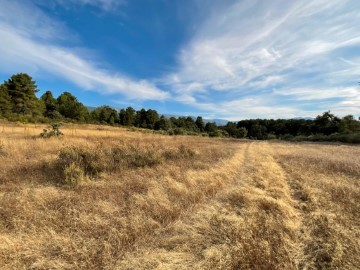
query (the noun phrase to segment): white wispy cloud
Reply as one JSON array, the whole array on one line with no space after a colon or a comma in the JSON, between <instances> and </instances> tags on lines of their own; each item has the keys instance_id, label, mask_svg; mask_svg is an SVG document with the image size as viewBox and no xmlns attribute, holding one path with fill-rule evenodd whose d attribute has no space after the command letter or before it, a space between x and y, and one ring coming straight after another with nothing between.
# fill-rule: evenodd
<instances>
[{"instance_id":1,"label":"white wispy cloud","mask_svg":"<svg viewBox=\"0 0 360 270\"><path fill-rule=\"evenodd\" d=\"M122 6L126 4L128 2L125 0L47 0L49 1L53 1L58 4L67 6L72 5L86 5L96 7L102 10L107 12L115 10Z\"/></svg>"},{"instance_id":2,"label":"white wispy cloud","mask_svg":"<svg viewBox=\"0 0 360 270\"><path fill-rule=\"evenodd\" d=\"M46 72L72 82L82 88L107 94L124 96L131 99L152 100L161 100L168 99L191 106L208 114L233 120L257 117L281 117L312 116L326 110L341 114L360 114L359 87L355 85L360 79L360 57L357 53L360 49L360 1L354 0L315 0L311 1L295 0L271 0L214 1L196 0L199 5L215 5L215 9L207 8L209 15L203 21L199 22L192 38L178 53L178 65L171 74L149 81L129 77L120 72L110 71L97 62L86 49L74 47L80 38L62 23L45 14L36 5L29 1L0 0L0 71L19 70L40 73ZM94 7L105 12L112 12L127 3L122 0L48 0L58 5L72 7L84 5ZM157 85L171 90L171 94L161 89ZM68 47L61 45L66 42Z\"/></svg>"},{"instance_id":3,"label":"white wispy cloud","mask_svg":"<svg viewBox=\"0 0 360 270\"><path fill-rule=\"evenodd\" d=\"M276 95L287 96L291 96L296 98L296 100L320 100L336 98L344 98L352 100L360 96L360 88L355 86L353 87L345 87L323 88L295 88L289 89L275 90L272 92Z\"/></svg>"},{"instance_id":4,"label":"white wispy cloud","mask_svg":"<svg viewBox=\"0 0 360 270\"><path fill-rule=\"evenodd\" d=\"M1 42L0 51L0 69L7 73L9 69L37 71L50 73L55 76L65 79L87 90L95 91L106 94L120 94L130 99L149 100L163 100L168 98L168 93L164 92L148 81L142 80L136 80L120 74L103 69L94 61L79 54L79 49L67 48L56 44L59 33L66 33L69 31L60 23L51 19L43 13L36 6L29 4L19 4L16 2L1 0L1 4L3 8L0 12L0 38Z\"/></svg>"},{"instance_id":5,"label":"white wispy cloud","mask_svg":"<svg viewBox=\"0 0 360 270\"><path fill-rule=\"evenodd\" d=\"M263 97L255 96L250 96L242 98L235 99L230 101L225 101L219 100L215 102L200 102L195 100L188 96L188 99L183 99L184 103L191 105L201 111L205 116L209 111L216 117L221 117L228 120L233 121L239 120L241 114L241 119L260 118L291 118L299 116L308 116L312 114L308 112L303 112L299 109L294 106L278 105L275 111L272 98Z\"/></svg>"},{"instance_id":6,"label":"white wispy cloud","mask_svg":"<svg viewBox=\"0 0 360 270\"><path fill-rule=\"evenodd\" d=\"M335 110L341 102L344 106L360 94L354 83L356 76L359 81L359 66L350 61L344 61L347 48L360 48L360 2L356 0L315 0L306 2L301 0L276 0L272 1L256 0L254 1L238 1L219 10L204 21L193 38L178 54L179 66L176 72L167 76L164 80L184 102L191 103L194 107L217 111L225 116L244 118L243 110L232 109L235 105L231 100L238 100L238 96L243 96L240 100L242 105L246 104L246 97L251 96L264 103L253 106L246 106L253 116L266 115L267 111L277 115L291 115L295 112L301 114L310 112L298 101L312 101L313 111L322 109L317 103L325 99L334 98L334 102L327 102L327 109ZM199 101L199 92L203 96L205 90L209 99L205 104ZM349 108L348 113L358 113L360 108L355 105ZM265 103L269 96L273 97L270 105ZM225 92L222 98L216 92ZM213 94L217 99L212 99ZM291 107L283 104L291 104Z\"/></svg>"}]
</instances>

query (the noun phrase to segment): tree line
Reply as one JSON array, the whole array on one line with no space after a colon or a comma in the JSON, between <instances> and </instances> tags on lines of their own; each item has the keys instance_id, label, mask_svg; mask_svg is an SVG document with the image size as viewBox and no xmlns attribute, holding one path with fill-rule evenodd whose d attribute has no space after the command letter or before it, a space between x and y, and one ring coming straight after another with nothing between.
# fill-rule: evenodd
<instances>
[{"instance_id":1,"label":"tree line","mask_svg":"<svg viewBox=\"0 0 360 270\"><path fill-rule=\"evenodd\" d=\"M360 121L350 115L340 118L328 111L318 116L313 120L297 119L257 119L243 120L236 122L229 122L223 126L219 126L214 122L206 122L200 115L196 118L190 117L166 117L151 109L144 109L136 110L131 107L125 108L118 111L106 105L98 107L91 111L69 92L65 92L55 98L51 91L47 91L39 98L35 95L38 91L36 83L28 74L21 73L13 75L0 86L0 116L11 121L32 122L40 122L47 123L51 122L68 121L87 123L117 125L155 130L172 135L183 135L188 134L193 135L200 134L208 136L258 139L261 140L278 138L282 139L317 140L340 140L345 136L353 138L351 142L360 142Z\"/></svg>"}]
</instances>

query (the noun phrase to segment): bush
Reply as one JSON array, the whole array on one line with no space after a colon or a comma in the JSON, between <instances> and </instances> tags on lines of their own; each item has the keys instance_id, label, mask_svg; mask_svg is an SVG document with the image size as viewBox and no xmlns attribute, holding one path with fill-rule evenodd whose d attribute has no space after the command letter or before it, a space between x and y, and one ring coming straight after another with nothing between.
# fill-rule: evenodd
<instances>
[{"instance_id":1,"label":"bush","mask_svg":"<svg viewBox=\"0 0 360 270\"><path fill-rule=\"evenodd\" d=\"M6 152L4 144L0 141L0 157L4 157L7 156L7 152Z\"/></svg>"},{"instance_id":2,"label":"bush","mask_svg":"<svg viewBox=\"0 0 360 270\"><path fill-rule=\"evenodd\" d=\"M342 142L346 143L359 144L360 142L360 133L335 133L330 135L318 134L307 136L300 135L295 137L291 135L290 136L286 135L282 136L280 139L300 142L301 141L324 142Z\"/></svg>"},{"instance_id":3,"label":"bush","mask_svg":"<svg viewBox=\"0 0 360 270\"><path fill-rule=\"evenodd\" d=\"M209 134L209 137L222 137L223 135L223 133L219 130L217 130L215 131L207 133Z\"/></svg>"},{"instance_id":4,"label":"bush","mask_svg":"<svg viewBox=\"0 0 360 270\"><path fill-rule=\"evenodd\" d=\"M277 139L276 135L274 134L268 134L267 137L268 140L273 140Z\"/></svg>"},{"instance_id":5,"label":"bush","mask_svg":"<svg viewBox=\"0 0 360 270\"><path fill-rule=\"evenodd\" d=\"M96 151L92 149L83 148L77 147L66 147L61 149L57 162L57 166L62 170L63 170L73 164L74 164L83 171L85 175L88 175L92 177L96 176L105 169L104 165L102 164L100 154Z\"/></svg>"},{"instance_id":6,"label":"bush","mask_svg":"<svg viewBox=\"0 0 360 270\"><path fill-rule=\"evenodd\" d=\"M186 158L191 158L195 157L196 153L194 150L188 148L183 145L180 145L178 149L178 151L181 157Z\"/></svg>"},{"instance_id":7,"label":"bush","mask_svg":"<svg viewBox=\"0 0 360 270\"><path fill-rule=\"evenodd\" d=\"M56 123L58 124L53 124L51 125L52 129L50 130L44 129L42 133L39 135L43 138L57 137L65 135L60 131L59 127L60 129L61 124Z\"/></svg>"},{"instance_id":8,"label":"bush","mask_svg":"<svg viewBox=\"0 0 360 270\"><path fill-rule=\"evenodd\" d=\"M93 178L98 176L102 172L115 172L122 169L146 167L152 167L163 163L164 160L193 159L197 153L181 144L177 149L172 149L163 151L161 148L154 146L146 148L132 145L126 146L105 147L101 145L92 148L88 147L66 147L60 150L58 157L55 164L55 168L61 173L64 180L62 182L72 185L78 183L82 178L87 177Z\"/></svg>"},{"instance_id":9,"label":"bush","mask_svg":"<svg viewBox=\"0 0 360 270\"><path fill-rule=\"evenodd\" d=\"M186 133L185 129L181 128L176 128L172 130L173 134L176 135L186 135Z\"/></svg>"},{"instance_id":10,"label":"bush","mask_svg":"<svg viewBox=\"0 0 360 270\"><path fill-rule=\"evenodd\" d=\"M111 155L111 162L113 163L114 167L118 167L120 164L120 167L139 167L154 166L162 162L161 155L154 150L156 149L146 149L133 146L121 147L115 147L110 149Z\"/></svg>"},{"instance_id":11,"label":"bush","mask_svg":"<svg viewBox=\"0 0 360 270\"><path fill-rule=\"evenodd\" d=\"M64 170L64 184L72 186L76 186L77 185L85 179L84 173L82 169L76 164L75 163L71 163L70 165L65 167Z\"/></svg>"},{"instance_id":12,"label":"bush","mask_svg":"<svg viewBox=\"0 0 360 270\"><path fill-rule=\"evenodd\" d=\"M280 138L283 140L289 140L289 141L294 139L294 136L290 134L284 134L286 135L282 135Z\"/></svg>"}]
</instances>

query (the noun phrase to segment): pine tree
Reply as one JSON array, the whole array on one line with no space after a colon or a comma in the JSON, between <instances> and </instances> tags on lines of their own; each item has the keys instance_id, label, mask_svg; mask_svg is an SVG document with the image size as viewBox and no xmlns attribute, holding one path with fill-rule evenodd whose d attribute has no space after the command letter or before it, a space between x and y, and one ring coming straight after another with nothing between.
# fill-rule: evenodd
<instances>
[{"instance_id":1,"label":"pine tree","mask_svg":"<svg viewBox=\"0 0 360 270\"><path fill-rule=\"evenodd\" d=\"M10 95L8 93L7 87L3 84L1 85L0 86L0 115L5 116L7 116L10 112L11 114L12 108L11 98Z\"/></svg>"},{"instance_id":2,"label":"pine tree","mask_svg":"<svg viewBox=\"0 0 360 270\"><path fill-rule=\"evenodd\" d=\"M37 111L38 101L37 97L35 95L36 92L38 92L37 85L28 74L23 73L19 73L14 75L7 81L6 80L4 84L7 89L12 101L13 105L13 112L21 114L32 114Z\"/></svg>"},{"instance_id":3,"label":"pine tree","mask_svg":"<svg viewBox=\"0 0 360 270\"><path fill-rule=\"evenodd\" d=\"M83 104L79 102L75 96L68 92L64 92L64 93L60 95L57 99L58 109L61 115L67 118L68 118L80 121L87 121L89 118L89 113L87 109Z\"/></svg>"},{"instance_id":4,"label":"pine tree","mask_svg":"<svg viewBox=\"0 0 360 270\"><path fill-rule=\"evenodd\" d=\"M45 107L45 111L44 116L55 119L56 118L61 118L61 114L57 111L57 101L53 96L52 92L50 91L46 91L41 97L40 99L44 102Z\"/></svg>"},{"instance_id":5,"label":"pine tree","mask_svg":"<svg viewBox=\"0 0 360 270\"><path fill-rule=\"evenodd\" d=\"M127 126L131 126L134 125L136 115L136 111L131 107L128 107L124 112L123 125Z\"/></svg>"},{"instance_id":6,"label":"pine tree","mask_svg":"<svg viewBox=\"0 0 360 270\"><path fill-rule=\"evenodd\" d=\"M195 122L196 125L200 132L204 132L205 128L205 123L204 125L203 118L200 116L198 116Z\"/></svg>"}]
</instances>

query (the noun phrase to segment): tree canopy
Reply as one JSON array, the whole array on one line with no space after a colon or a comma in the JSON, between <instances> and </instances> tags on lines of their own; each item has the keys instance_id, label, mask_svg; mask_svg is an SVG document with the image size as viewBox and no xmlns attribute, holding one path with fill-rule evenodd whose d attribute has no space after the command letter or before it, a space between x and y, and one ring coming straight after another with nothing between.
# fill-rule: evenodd
<instances>
[{"instance_id":1,"label":"tree canopy","mask_svg":"<svg viewBox=\"0 0 360 270\"><path fill-rule=\"evenodd\" d=\"M12 112L20 114L32 114L36 112L38 104L36 95L35 95L38 91L36 83L32 79L28 74L23 73L19 73L11 76L8 80L4 82L3 87L5 87L11 99L12 105Z\"/></svg>"}]
</instances>

